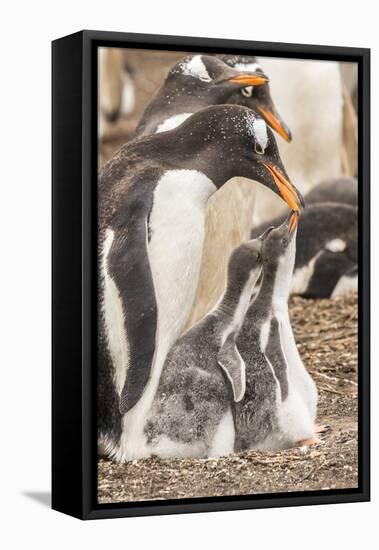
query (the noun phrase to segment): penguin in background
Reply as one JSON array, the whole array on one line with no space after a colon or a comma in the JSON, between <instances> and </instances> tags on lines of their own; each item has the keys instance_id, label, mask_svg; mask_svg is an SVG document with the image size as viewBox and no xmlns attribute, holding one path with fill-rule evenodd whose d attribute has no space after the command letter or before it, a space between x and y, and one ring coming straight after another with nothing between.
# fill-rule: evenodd
<instances>
[{"instance_id":1,"label":"penguin in background","mask_svg":"<svg viewBox=\"0 0 379 550\"><path fill-rule=\"evenodd\" d=\"M264 118L269 125L288 141L292 140L290 131L277 111L271 97L268 83L269 79L264 73L254 57L218 55L214 56L197 54L185 57L174 65L169 71L165 80L146 108L136 129L135 136L157 133L175 128L193 113L208 106L227 103L243 105L254 110Z\"/></svg>"},{"instance_id":2,"label":"penguin in background","mask_svg":"<svg viewBox=\"0 0 379 550\"><path fill-rule=\"evenodd\" d=\"M241 401L234 403L235 451L241 451L249 449L260 450L279 450L299 445L310 445L318 442L317 434L325 430L325 427L315 427L317 407L317 390L314 382L302 363L294 338L288 314L288 301L295 258L297 214L291 214L279 227L267 229L268 234L262 245L261 253L262 267L262 279L258 294L251 303L236 341L237 348L245 366L246 386L244 397Z\"/></svg>"},{"instance_id":3,"label":"penguin in background","mask_svg":"<svg viewBox=\"0 0 379 550\"><path fill-rule=\"evenodd\" d=\"M287 142L291 142L292 138L291 131L279 113L273 101L269 81L260 86L246 86L234 92L228 99L228 104L237 104L245 106L255 111L261 115L274 131L275 131ZM236 70L246 70L264 72L256 57L252 56L241 55L219 54L217 57L225 63Z\"/></svg>"},{"instance_id":4,"label":"penguin in background","mask_svg":"<svg viewBox=\"0 0 379 550\"><path fill-rule=\"evenodd\" d=\"M331 203L317 203L307 206L299 220L297 236L297 244L295 264L291 285L291 293L307 298L331 298L351 292L358 292L358 208L349 204ZM269 226L279 224L284 218L278 217L253 229L251 235L253 239Z\"/></svg>"},{"instance_id":5,"label":"penguin in background","mask_svg":"<svg viewBox=\"0 0 379 550\"><path fill-rule=\"evenodd\" d=\"M99 83L99 94L98 115L99 125L98 129L99 137L103 138L108 127L116 123L122 115L130 114L133 110L135 105L135 88L131 71L124 59L122 48L112 48L104 47L99 49L98 63Z\"/></svg>"},{"instance_id":6,"label":"penguin in background","mask_svg":"<svg viewBox=\"0 0 379 550\"><path fill-rule=\"evenodd\" d=\"M143 113L135 133L136 136L158 133L172 129L176 127L192 114L208 106L227 103L228 98L236 91L247 86L260 86L268 82L267 76L261 71L247 69L245 70L233 69L216 57L198 54L189 56L181 60L172 67L162 85L153 97Z\"/></svg>"},{"instance_id":7,"label":"penguin in background","mask_svg":"<svg viewBox=\"0 0 379 550\"><path fill-rule=\"evenodd\" d=\"M353 206L358 206L358 183L357 178L351 177L340 177L342 178L328 179L323 181L317 185L309 192L305 195L305 201L307 205L326 202L346 204Z\"/></svg>"},{"instance_id":8,"label":"penguin in background","mask_svg":"<svg viewBox=\"0 0 379 550\"><path fill-rule=\"evenodd\" d=\"M99 311L98 420L100 441L106 453L111 455L117 448L125 458L139 455L144 419L153 399L167 352L182 332L190 311L196 291L203 248L205 211L208 199L230 179L238 175L249 178L269 187L294 210L300 211L303 203L301 195L291 183L281 163L273 133L262 119L246 108L232 105L205 108L193 115L175 129L134 140L122 147L112 160L105 165L99 177Z\"/></svg>"}]
</instances>

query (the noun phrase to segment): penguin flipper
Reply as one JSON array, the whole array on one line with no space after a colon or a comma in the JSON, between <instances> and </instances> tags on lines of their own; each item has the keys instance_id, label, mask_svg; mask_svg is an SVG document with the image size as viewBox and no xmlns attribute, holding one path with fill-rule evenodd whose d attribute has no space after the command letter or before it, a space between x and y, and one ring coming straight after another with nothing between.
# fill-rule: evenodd
<instances>
[{"instance_id":1,"label":"penguin flipper","mask_svg":"<svg viewBox=\"0 0 379 550\"><path fill-rule=\"evenodd\" d=\"M288 368L287 361L283 352L279 322L277 318L273 317L270 324L270 330L265 352L266 359L268 360L272 367L275 375L279 383L281 391L281 398L283 402L288 397Z\"/></svg>"},{"instance_id":2,"label":"penguin flipper","mask_svg":"<svg viewBox=\"0 0 379 550\"><path fill-rule=\"evenodd\" d=\"M129 354L129 362L124 385L121 391L119 406L120 412L123 415L135 405L141 396L149 378L155 350L155 341L157 326L157 307L152 277L147 250L147 233L146 218L142 218L138 222L128 227L122 226L115 229L114 239L107 258L109 273L117 287L122 304L125 334L128 342Z\"/></svg>"},{"instance_id":3,"label":"penguin flipper","mask_svg":"<svg viewBox=\"0 0 379 550\"><path fill-rule=\"evenodd\" d=\"M218 363L225 373L232 386L234 401L238 402L242 400L244 396L246 388L246 366L236 346L234 334L230 334L219 351L217 358Z\"/></svg>"}]
</instances>

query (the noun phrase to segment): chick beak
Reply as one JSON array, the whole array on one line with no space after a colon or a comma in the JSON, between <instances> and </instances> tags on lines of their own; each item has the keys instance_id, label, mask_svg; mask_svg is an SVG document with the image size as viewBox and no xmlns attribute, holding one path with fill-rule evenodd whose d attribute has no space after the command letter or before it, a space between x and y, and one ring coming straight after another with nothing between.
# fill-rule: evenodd
<instances>
[{"instance_id":1,"label":"chick beak","mask_svg":"<svg viewBox=\"0 0 379 550\"><path fill-rule=\"evenodd\" d=\"M263 165L271 175L278 189L280 194L285 201L294 212L300 213L304 205L304 200L300 192L279 172L277 168L270 164L262 162Z\"/></svg>"},{"instance_id":2,"label":"chick beak","mask_svg":"<svg viewBox=\"0 0 379 550\"><path fill-rule=\"evenodd\" d=\"M289 142L292 140L292 136L291 132L287 126L278 114L267 109L257 104L257 108L260 112L266 121L271 127L275 131L286 141Z\"/></svg>"},{"instance_id":3,"label":"chick beak","mask_svg":"<svg viewBox=\"0 0 379 550\"><path fill-rule=\"evenodd\" d=\"M293 212L291 215L288 226L288 231L289 237L293 237L292 236L295 231L297 227L299 218L299 214L297 212Z\"/></svg>"},{"instance_id":4,"label":"chick beak","mask_svg":"<svg viewBox=\"0 0 379 550\"><path fill-rule=\"evenodd\" d=\"M263 242L274 228L274 226L269 226L261 235L257 237L258 239L259 240Z\"/></svg>"},{"instance_id":5,"label":"chick beak","mask_svg":"<svg viewBox=\"0 0 379 550\"><path fill-rule=\"evenodd\" d=\"M255 72L253 73L247 73L237 74L227 79L227 83L228 82L235 84L242 88L242 87L253 86L260 86L267 83L269 80L267 76L261 72Z\"/></svg>"}]
</instances>

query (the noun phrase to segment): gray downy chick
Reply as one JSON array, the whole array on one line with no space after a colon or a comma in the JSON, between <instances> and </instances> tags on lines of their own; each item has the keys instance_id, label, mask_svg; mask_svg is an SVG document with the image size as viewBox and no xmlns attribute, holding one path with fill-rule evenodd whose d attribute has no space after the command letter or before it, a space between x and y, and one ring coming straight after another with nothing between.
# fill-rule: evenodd
<instances>
[{"instance_id":1,"label":"gray downy chick","mask_svg":"<svg viewBox=\"0 0 379 550\"><path fill-rule=\"evenodd\" d=\"M236 348L235 341L251 299L251 293L261 271L260 252L262 240L257 239L246 242L233 251L229 261L226 290L218 305L182 337L178 340L169 353L161 377L158 390L145 427L146 444L147 454L154 454L163 457L204 457L226 455L234 450L234 428L230 404L243 398L245 387L245 367Z\"/></svg>"},{"instance_id":2,"label":"gray downy chick","mask_svg":"<svg viewBox=\"0 0 379 550\"><path fill-rule=\"evenodd\" d=\"M249 307L243 326L237 339L237 348L246 366L246 387L244 399L234 405L234 418L236 435L235 450L240 451L248 449L275 450L287 448L302 442L313 440L314 435L317 400L317 391L314 383L304 366L297 350L288 314L288 301L296 249L296 234L298 215L292 214L282 225L270 231L263 243L261 254L262 260L262 281L257 295Z\"/></svg>"}]
</instances>

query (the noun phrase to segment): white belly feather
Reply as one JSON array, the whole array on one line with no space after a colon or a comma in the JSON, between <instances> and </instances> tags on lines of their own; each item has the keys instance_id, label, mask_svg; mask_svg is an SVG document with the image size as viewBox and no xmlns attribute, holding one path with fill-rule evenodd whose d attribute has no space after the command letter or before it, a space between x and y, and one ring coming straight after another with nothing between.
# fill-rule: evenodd
<instances>
[{"instance_id":1,"label":"white belly feather","mask_svg":"<svg viewBox=\"0 0 379 550\"><path fill-rule=\"evenodd\" d=\"M103 310L106 334L110 354L112 359L113 369L113 379L117 393L120 395L125 382L127 370L129 365L129 350L128 341L126 336L124 323L123 308L119 292L115 283L108 272L108 255L112 245L114 237L114 233L111 229L107 229L103 246L102 263L101 263L104 286L104 295Z\"/></svg>"},{"instance_id":2,"label":"white belly feather","mask_svg":"<svg viewBox=\"0 0 379 550\"><path fill-rule=\"evenodd\" d=\"M294 390L297 391L304 401L307 409L313 422L315 421L317 409L317 401L318 399L316 385L306 369L299 354L288 315L288 311L284 311L277 316L280 326L282 327L280 332L283 349L288 365L288 376L289 388L293 385Z\"/></svg>"},{"instance_id":3,"label":"white belly feather","mask_svg":"<svg viewBox=\"0 0 379 550\"><path fill-rule=\"evenodd\" d=\"M181 334L191 310L197 286L203 247L205 210L208 198L217 190L212 181L203 174L194 170L173 170L165 173L158 182L154 194L153 208L150 214L149 223L151 236L147 247L158 308L158 323L156 341L156 351L149 381L140 400L123 418L123 430L117 458L123 461L148 456L149 451L144 434L145 421L157 390L161 372L167 353L174 342Z\"/></svg>"}]
</instances>

